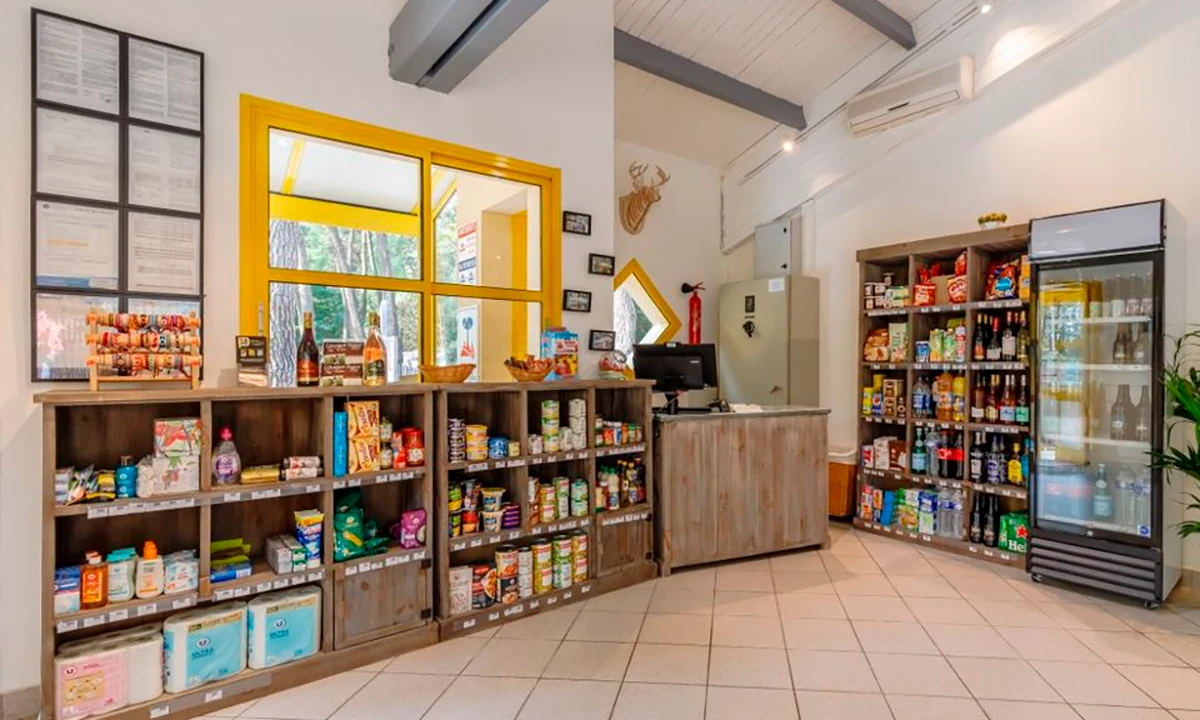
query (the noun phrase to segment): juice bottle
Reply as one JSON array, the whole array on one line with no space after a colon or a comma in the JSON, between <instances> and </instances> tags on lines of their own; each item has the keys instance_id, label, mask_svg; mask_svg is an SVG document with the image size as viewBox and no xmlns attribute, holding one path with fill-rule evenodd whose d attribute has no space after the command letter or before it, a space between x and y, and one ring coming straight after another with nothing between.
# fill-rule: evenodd
<instances>
[{"instance_id":1,"label":"juice bottle","mask_svg":"<svg viewBox=\"0 0 1200 720\"><path fill-rule=\"evenodd\" d=\"M87 610L101 608L108 603L108 568L101 555L95 551L88 551L85 555L86 561L81 570L80 609Z\"/></svg>"},{"instance_id":2,"label":"juice bottle","mask_svg":"<svg viewBox=\"0 0 1200 720\"><path fill-rule=\"evenodd\" d=\"M386 363L386 351L380 336L379 326L380 322L379 315L374 312L370 312L368 321L369 325L363 352L363 384L367 386L380 386L386 384L387 380Z\"/></svg>"}]
</instances>

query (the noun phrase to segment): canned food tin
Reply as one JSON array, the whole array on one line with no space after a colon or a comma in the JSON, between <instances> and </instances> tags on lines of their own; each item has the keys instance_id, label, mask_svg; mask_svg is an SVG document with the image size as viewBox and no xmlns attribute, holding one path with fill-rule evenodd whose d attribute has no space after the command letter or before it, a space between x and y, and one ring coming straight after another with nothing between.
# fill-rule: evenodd
<instances>
[{"instance_id":1,"label":"canned food tin","mask_svg":"<svg viewBox=\"0 0 1200 720\"><path fill-rule=\"evenodd\" d=\"M550 419L557 420L559 417L560 408L558 400L545 400L541 402L541 419L544 421Z\"/></svg>"},{"instance_id":2,"label":"canned food tin","mask_svg":"<svg viewBox=\"0 0 1200 720\"><path fill-rule=\"evenodd\" d=\"M587 533L583 531L577 531L571 535L571 551L573 556L577 557L581 556L586 557L588 551L589 539Z\"/></svg>"},{"instance_id":3,"label":"canned food tin","mask_svg":"<svg viewBox=\"0 0 1200 720\"><path fill-rule=\"evenodd\" d=\"M543 440L541 435L529 435L528 441L529 445L529 454L541 454L543 451Z\"/></svg>"},{"instance_id":4,"label":"canned food tin","mask_svg":"<svg viewBox=\"0 0 1200 720\"><path fill-rule=\"evenodd\" d=\"M516 547L512 545L502 545L497 548L495 552L495 563L497 576L502 579L516 577L518 570L518 551Z\"/></svg>"},{"instance_id":5,"label":"canned food tin","mask_svg":"<svg viewBox=\"0 0 1200 720\"><path fill-rule=\"evenodd\" d=\"M517 550L517 556L518 576L524 574L528 575L532 573L534 563L533 558L533 551L531 547L524 547Z\"/></svg>"},{"instance_id":6,"label":"canned food tin","mask_svg":"<svg viewBox=\"0 0 1200 720\"><path fill-rule=\"evenodd\" d=\"M541 594L549 591L554 588L553 581L553 566L549 563L543 567L535 568L533 575L533 590L535 594Z\"/></svg>"},{"instance_id":7,"label":"canned food tin","mask_svg":"<svg viewBox=\"0 0 1200 720\"><path fill-rule=\"evenodd\" d=\"M558 517L562 519L569 516L569 512L570 482L568 478L561 477L554 478L555 488L556 505Z\"/></svg>"},{"instance_id":8,"label":"canned food tin","mask_svg":"<svg viewBox=\"0 0 1200 720\"><path fill-rule=\"evenodd\" d=\"M557 590L569 588L572 584L573 576L573 570L569 562L560 562L554 564L552 575L553 588Z\"/></svg>"},{"instance_id":9,"label":"canned food tin","mask_svg":"<svg viewBox=\"0 0 1200 720\"><path fill-rule=\"evenodd\" d=\"M472 609L472 567L468 565L449 568L449 585L450 611L451 615L464 614Z\"/></svg>"},{"instance_id":10,"label":"canned food tin","mask_svg":"<svg viewBox=\"0 0 1200 720\"><path fill-rule=\"evenodd\" d=\"M575 558L572 564L573 578L574 582L578 584L588 581L588 559L585 557Z\"/></svg>"},{"instance_id":11,"label":"canned food tin","mask_svg":"<svg viewBox=\"0 0 1200 720\"><path fill-rule=\"evenodd\" d=\"M520 598L520 593L517 577L498 578L498 595L499 601L503 604L512 604L517 602Z\"/></svg>"},{"instance_id":12,"label":"canned food tin","mask_svg":"<svg viewBox=\"0 0 1200 720\"><path fill-rule=\"evenodd\" d=\"M560 449L560 444L558 435L557 434L549 435L543 434L543 451L546 453L557 453Z\"/></svg>"},{"instance_id":13,"label":"canned food tin","mask_svg":"<svg viewBox=\"0 0 1200 720\"><path fill-rule=\"evenodd\" d=\"M541 422L541 435L548 438L550 436L558 437L560 430L560 424L558 419L549 420L543 419Z\"/></svg>"},{"instance_id":14,"label":"canned food tin","mask_svg":"<svg viewBox=\"0 0 1200 720\"><path fill-rule=\"evenodd\" d=\"M570 558L572 547L571 537L567 535L556 535L551 539L552 551L552 560L556 563Z\"/></svg>"},{"instance_id":15,"label":"canned food tin","mask_svg":"<svg viewBox=\"0 0 1200 720\"><path fill-rule=\"evenodd\" d=\"M553 555L552 546L551 542L543 540L536 543L532 546L532 560L535 573L540 569L550 567Z\"/></svg>"},{"instance_id":16,"label":"canned food tin","mask_svg":"<svg viewBox=\"0 0 1200 720\"><path fill-rule=\"evenodd\" d=\"M541 516L541 523L547 523L554 522L557 518L557 509L558 507L555 487L551 484L541 484L539 493Z\"/></svg>"},{"instance_id":17,"label":"canned food tin","mask_svg":"<svg viewBox=\"0 0 1200 720\"><path fill-rule=\"evenodd\" d=\"M496 579L495 570L489 565L476 565L471 567L472 574L471 595L471 605L473 609L480 609L489 607L495 602L496 594Z\"/></svg>"}]
</instances>

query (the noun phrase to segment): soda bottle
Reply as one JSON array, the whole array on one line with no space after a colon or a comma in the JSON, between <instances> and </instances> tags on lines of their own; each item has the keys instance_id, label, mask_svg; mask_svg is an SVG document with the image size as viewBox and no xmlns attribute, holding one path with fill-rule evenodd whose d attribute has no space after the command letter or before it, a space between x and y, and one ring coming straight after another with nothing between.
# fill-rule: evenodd
<instances>
[{"instance_id":1,"label":"soda bottle","mask_svg":"<svg viewBox=\"0 0 1200 720\"><path fill-rule=\"evenodd\" d=\"M1097 465L1095 479L1093 485L1092 508L1092 516L1098 520L1111 520L1114 512L1113 499L1106 476L1106 466L1102 463Z\"/></svg>"},{"instance_id":2,"label":"soda bottle","mask_svg":"<svg viewBox=\"0 0 1200 720\"><path fill-rule=\"evenodd\" d=\"M983 521L982 494L976 493L973 498L973 505L971 513L969 533L969 538L972 543L981 543L983 539Z\"/></svg>"}]
</instances>

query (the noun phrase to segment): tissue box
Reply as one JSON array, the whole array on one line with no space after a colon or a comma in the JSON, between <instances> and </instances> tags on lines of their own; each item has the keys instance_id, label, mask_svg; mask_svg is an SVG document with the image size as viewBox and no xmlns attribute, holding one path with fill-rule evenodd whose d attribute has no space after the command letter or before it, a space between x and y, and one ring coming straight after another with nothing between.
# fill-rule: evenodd
<instances>
[{"instance_id":1,"label":"tissue box","mask_svg":"<svg viewBox=\"0 0 1200 720\"><path fill-rule=\"evenodd\" d=\"M81 570L79 566L71 566L56 569L54 580L54 611L55 615L74 613L80 611Z\"/></svg>"},{"instance_id":2,"label":"tissue box","mask_svg":"<svg viewBox=\"0 0 1200 720\"><path fill-rule=\"evenodd\" d=\"M196 455L157 457L152 459L152 467L154 475L150 495L158 495L196 492L199 488L200 456Z\"/></svg>"},{"instance_id":3,"label":"tissue box","mask_svg":"<svg viewBox=\"0 0 1200 720\"><path fill-rule=\"evenodd\" d=\"M201 452L201 437L200 422L198 418L163 418L154 420L154 445L156 457L167 457L198 456Z\"/></svg>"}]
</instances>

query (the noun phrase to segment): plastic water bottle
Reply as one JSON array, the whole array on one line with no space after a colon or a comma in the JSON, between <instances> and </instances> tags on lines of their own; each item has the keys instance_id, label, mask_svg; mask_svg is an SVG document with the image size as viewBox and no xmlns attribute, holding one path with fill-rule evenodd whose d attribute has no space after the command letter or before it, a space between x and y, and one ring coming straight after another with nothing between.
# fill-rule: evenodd
<instances>
[{"instance_id":1,"label":"plastic water bottle","mask_svg":"<svg viewBox=\"0 0 1200 720\"><path fill-rule=\"evenodd\" d=\"M962 490L957 490L953 492L952 501L952 511L951 526L948 531L948 536L952 537L960 540L962 531L964 515L963 511L964 497Z\"/></svg>"},{"instance_id":2,"label":"plastic water bottle","mask_svg":"<svg viewBox=\"0 0 1200 720\"><path fill-rule=\"evenodd\" d=\"M1138 525L1150 525L1151 509L1150 505L1152 492L1149 471L1145 471L1137 480L1134 487L1134 501L1133 505L1134 511L1130 524L1136 533Z\"/></svg>"},{"instance_id":3,"label":"plastic water bottle","mask_svg":"<svg viewBox=\"0 0 1200 720\"><path fill-rule=\"evenodd\" d=\"M952 505L951 490L944 488L938 492L938 519L937 524L939 536L945 537L950 534L951 528L953 510Z\"/></svg>"}]
</instances>

